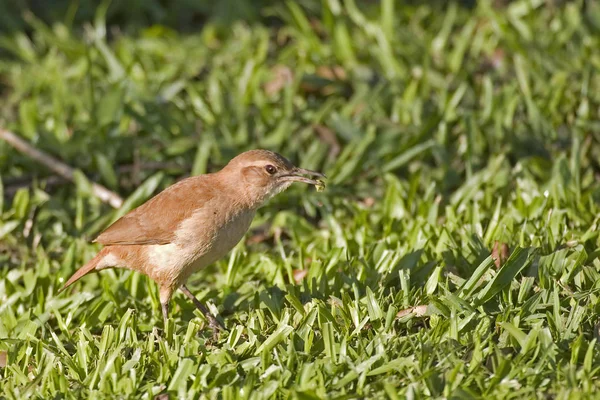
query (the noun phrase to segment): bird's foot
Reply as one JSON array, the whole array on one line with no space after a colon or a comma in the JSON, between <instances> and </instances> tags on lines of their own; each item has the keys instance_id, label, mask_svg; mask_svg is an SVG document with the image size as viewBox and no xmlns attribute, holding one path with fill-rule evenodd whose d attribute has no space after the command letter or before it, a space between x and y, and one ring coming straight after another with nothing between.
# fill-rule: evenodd
<instances>
[{"instance_id":1,"label":"bird's foot","mask_svg":"<svg viewBox=\"0 0 600 400\"><path fill-rule=\"evenodd\" d=\"M209 323L209 327L213 329L214 331L218 332L226 329L225 327L220 321L210 314L208 314L207 318Z\"/></svg>"},{"instance_id":2,"label":"bird's foot","mask_svg":"<svg viewBox=\"0 0 600 400\"><path fill-rule=\"evenodd\" d=\"M180 288L186 295L194 304L207 320L209 324L209 327L213 329L213 338L217 337L220 330L225 330L225 326L211 314L207 307L198 300L184 284Z\"/></svg>"}]
</instances>

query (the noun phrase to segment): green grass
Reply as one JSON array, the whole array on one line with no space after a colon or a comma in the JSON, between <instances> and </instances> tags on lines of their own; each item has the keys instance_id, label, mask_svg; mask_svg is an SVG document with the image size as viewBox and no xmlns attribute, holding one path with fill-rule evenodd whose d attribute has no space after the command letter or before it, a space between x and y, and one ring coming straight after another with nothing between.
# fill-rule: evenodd
<instances>
[{"instance_id":1,"label":"green grass","mask_svg":"<svg viewBox=\"0 0 600 400\"><path fill-rule=\"evenodd\" d=\"M106 23L102 6L88 24L44 23L26 14L27 29L6 33L0 40L4 55L0 62L0 124L82 172L74 185L51 178L46 169L0 142L0 398L152 398L166 392L173 398L559 398L593 397L600 389L600 262L598 258L600 197L600 8L595 2L515 1L506 6L483 0L471 9L458 5L423 4L326 0L282 3L260 9L262 19L253 22L235 21L229 27L209 21L186 34L158 25L128 32ZM173 297L171 325L164 335L156 286L144 276L124 271L106 271L85 277L66 293L56 295L61 283L100 248L89 241L116 217L185 175L217 170L240 151L260 147L276 150L304 167L323 170L330 178L325 192L295 186L261 209L249 235L228 257L192 277L189 287L221 315L228 329L215 341L201 316L181 293ZM92 196L87 176L126 197L124 209L115 211ZM501 265L492 258L495 243L508 245L508 257Z\"/></svg>"}]
</instances>

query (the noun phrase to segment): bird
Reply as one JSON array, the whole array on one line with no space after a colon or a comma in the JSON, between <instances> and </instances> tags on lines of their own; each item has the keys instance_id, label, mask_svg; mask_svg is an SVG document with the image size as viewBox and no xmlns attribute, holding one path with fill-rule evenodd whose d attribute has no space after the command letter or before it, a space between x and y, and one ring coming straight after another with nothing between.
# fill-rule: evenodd
<instances>
[{"instance_id":1,"label":"bird","mask_svg":"<svg viewBox=\"0 0 600 400\"><path fill-rule=\"evenodd\" d=\"M88 273L109 268L125 268L145 274L157 283L165 330L168 322L170 300L177 289L181 290L201 312L215 331L224 327L193 294L185 285L190 276L226 255L242 238L248 230L258 208L296 181L315 186L319 190L324 189L324 182L319 178L327 178L322 173L297 167L280 154L267 150L258 149L244 152L231 159L227 165L217 172L189 177L172 185L117 220L99 235L93 242L105 245L96 256L75 272L58 292L63 291Z\"/></svg>"}]
</instances>

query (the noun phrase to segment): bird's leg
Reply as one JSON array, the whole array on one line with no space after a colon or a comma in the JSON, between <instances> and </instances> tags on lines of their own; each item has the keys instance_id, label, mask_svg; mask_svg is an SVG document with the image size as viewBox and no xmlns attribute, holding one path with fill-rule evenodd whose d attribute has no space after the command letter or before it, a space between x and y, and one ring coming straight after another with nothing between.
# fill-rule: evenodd
<instances>
[{"instance_id":1,"label":"bird's leg","mask_svg":"<svg viewBox=\"0 0 600 400\"><path fill-rule=\"evenodd\" d=\"M164 327L165 331L167 330L168 320L168 313L169 305L168 301L166 302L161 303L163 317L164 323Z\"/></svg>"},{"instance_id":2,"label":"bird's leg","mask_svg":"<svg viewBox=\"0 0 600 400\"><path fill-rule=\"evenodd\" d=\"M169 306L169 302L173 292L173 288L170 286L159 286L159 297L161 305L164 323L164 331L167 331L168 322Z\"/></svg>"},{"instance_id":3,"label":"bird's leg","mask_svg":"<svg viewBox=\"0 0 600 400\"><path fill-rule=\"evenodd\" d=\"M180 289L194 304L202 313L208 321L211 328L218 330L225 327L212 315L205 305L200 302L190 291L185 285L181 285Z\"/></svg>"}]
</instances>

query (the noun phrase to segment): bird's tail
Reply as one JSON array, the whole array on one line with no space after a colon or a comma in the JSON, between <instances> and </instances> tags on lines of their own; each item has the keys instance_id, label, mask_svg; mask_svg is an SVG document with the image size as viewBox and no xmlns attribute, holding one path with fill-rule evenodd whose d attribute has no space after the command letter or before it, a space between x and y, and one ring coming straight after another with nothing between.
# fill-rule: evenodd
<instances>
[{"instance_id":1,"label":"bird's tail","mask_svg":"<svg viewBox=\"0 0 600 400\"><path fill-rule=\"evenodd\" d=\"M59 294L82 277L87 274L97 269L98 265L104 258L107 255L106 248L100 251L95 257L86 264L77 270L68 280L64 285L58 292L57 294Z\"/></svg>"}]
</instances>

